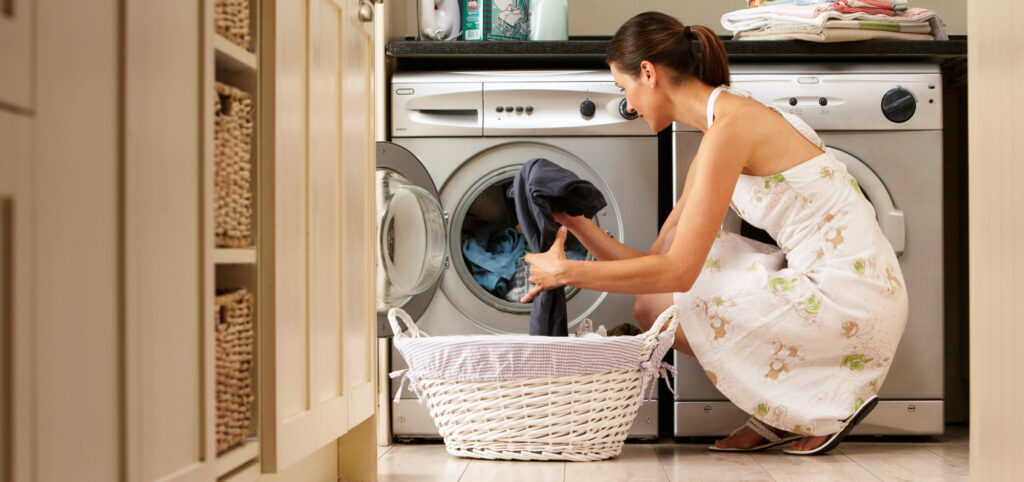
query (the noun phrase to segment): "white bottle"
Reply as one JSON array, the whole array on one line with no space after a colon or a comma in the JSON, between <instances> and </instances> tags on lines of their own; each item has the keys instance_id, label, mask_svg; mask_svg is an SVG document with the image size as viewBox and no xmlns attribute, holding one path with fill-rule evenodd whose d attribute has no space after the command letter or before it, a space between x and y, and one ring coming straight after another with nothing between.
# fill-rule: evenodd
<instances>
[{"instance_id":1,"label":"white bottle","mask_svg":"<svg viewBox=\"0 0 1024 482\"><path fill-rule=\"evenodd\" d=\"M529 40L568 40L568 0L529 0Z\"/></svg>"}]
</instances>

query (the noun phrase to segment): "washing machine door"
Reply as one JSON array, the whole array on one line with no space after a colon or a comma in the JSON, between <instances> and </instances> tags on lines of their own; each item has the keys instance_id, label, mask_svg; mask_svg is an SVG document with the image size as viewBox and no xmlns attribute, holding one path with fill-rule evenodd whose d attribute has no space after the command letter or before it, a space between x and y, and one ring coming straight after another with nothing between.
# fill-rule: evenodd
<instances>
[{"instance_id":1,"label":"washing machine door","mask_svg":"<svg viewBox=\"0 0 1024 482\"><path fill-rule=\"evenodd\" d=\"M377 273L376 300L379 336L389 336L393 334L386 318L387 309L400 307L409 313L413 320L417 320L430 302L447 261L447 237L446 214L442 208L434 182L417 157L401 146L386 142L378 142L376 148L376 198L377 216L376 259Z\"/></svg>"},{"instance_id":2,"label":"washing machine door","mask_svg":"<svg viewBox=\"0 0 1024 482\"><path fill-rule=\"evenodd\" d=\"M898 256L903 254L905 246L906 232L904 214L902 210L897 209L888 190L883 182L874 171L864 162L852 154L836 147L828 146L835 157L846 165L849 173L854 177L861 191L874 207L876 212L876 217L883 233L889 241Z\"/></svg>"}]
</instances>

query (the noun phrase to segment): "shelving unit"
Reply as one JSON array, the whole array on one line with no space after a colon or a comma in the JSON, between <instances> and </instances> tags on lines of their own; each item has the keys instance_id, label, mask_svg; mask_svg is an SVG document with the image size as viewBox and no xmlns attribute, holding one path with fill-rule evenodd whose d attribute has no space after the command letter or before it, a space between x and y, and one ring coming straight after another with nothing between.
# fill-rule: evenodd
<instances>
[{"instance_id":1,"label":"shelving unit","mask_svg":"<svg viewBox=\"0 0 1024 482\"><path fill-rule=\"evenodd\" d=\"M208 318L206 325L210 347L208 353L215 353L215 297L227 291L244 288L253 294L252 322L255 335L253 342L252 378L253 396L257 397L260 366L258 352L260 333L259 252L259 212L260 140L259 111L261 107L259 58L260 30L259 26L260 0L249 0L249 7L251 43L248 49L219 34L215 28L216 0L205 0L204 5L206 15L203 89L205 93L203 114L204 136L203 171L204 175L203 195L204 201L204 290L206 297L204 304ZM251 241L247 247L218 247L215 238L215 211L218 202L215 189L216 170L215 153L215 112L218 99L214 84L219 82L244 91L251 97L253 105L252 120L253 126L250 149ZM245 440L213 456L217 480L232 481L256 480L260 474L260 455L259 398L253 400L251 420L252 431ZM211 394L208 401L210 413L216 414L216 358L208 360L207 392ZM209 423L211 432L209 439L216 453L216 417Z\"/></svg>"}]
</instances>

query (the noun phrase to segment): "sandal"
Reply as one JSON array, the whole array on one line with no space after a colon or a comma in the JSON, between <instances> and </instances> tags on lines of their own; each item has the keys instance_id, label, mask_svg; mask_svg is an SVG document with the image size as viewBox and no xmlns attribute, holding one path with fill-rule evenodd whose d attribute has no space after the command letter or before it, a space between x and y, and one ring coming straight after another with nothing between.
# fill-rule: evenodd
<instances>
[{"instance_id":1,"label":"sandal","mask_svg":"<svg viewBox=\"0 0 1024 482\"><path fill-rule=\"evenodd\" d=\"M852 430L855 426L867 416L878 403L878 396L873 396L868 400L848 419L849 421L842 430L834 434L818 447L810 450L798 451L800 450L787 449L783 453L790 455L819 455L824 454L837 447L840 443Z\"/></svg>"},{"instance_id":2,"label":"sandal","mask_svg":"<svg viewBox=\"0 0 1024 482\"><path fill-rule=\"evenodd\" d=\"M740 432L743 428L748 427L764 439L766 443L749 448L722 448L715 445L708 446L708 449L712 451L727 452L751 452L758 451L790 442L802 437L795 434L779 437L770 427L754 417L750 417L750 419L742 426L731 433L729 437L733 436Z\"/></svg>"}]
</instances>

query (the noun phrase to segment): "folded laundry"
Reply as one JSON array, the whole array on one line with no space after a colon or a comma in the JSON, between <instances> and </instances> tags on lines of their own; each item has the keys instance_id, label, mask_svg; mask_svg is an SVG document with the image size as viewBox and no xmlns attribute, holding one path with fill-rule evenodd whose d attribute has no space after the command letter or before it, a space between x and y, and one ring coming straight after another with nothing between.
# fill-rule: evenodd
<instances>
[{"instance_id":1,"label":"folded laundry","mask_svg":"<svg viewBox=\"0 0 1024 482\"><path fill-rule=\"evenodd\" d=\"M516 213L524 235L533 252L543 252L548 250L554 241L559 225L552 216L553 212L565 212L571 215L592 217L608 204L599 189L591 183L580 178L573 173L546 159L537 158L529 161L518 172L508 194L515 199ZM532 302L529 334L533 335L568 336L568 326L565 292L560 288L541 292Z\"/></svg>"},{"instance_id":2,"label":"folded laundry","mask_svg":"<svg viewBox=\"0 0 1024 482\"><path fill-rule=\"evenodd\" d=\"M748 0L748 7L751 8L766 6L793 4L800 5L832 3L836 0Z\"/></svg>"},{"instance_id":3,"label":"folded laundry","mask_svg":"<svg viewBox=\"0 0 1024 482\"><path fill-rule=\"evenodd\" d=\"M737 39L753 39L744 33L754 34L759 31L765 32L803 28L807 29L815 27L825 28L828 22L836 20L852 21L857 20L889 22L918 25L926 22L931 28L929 32L935 40L947 40L944 24L935 11L921 8L907 8L906 11L895 12L887 10L888 14L874 14L863 11L839 12L831 2L827 4L793 5L780 5L741 9L723 14L721 21L723 27L733 32ZM906 38L901 36L891 37L875 37L865 34L840 33L827 40L821 40L821 34L815 33L816 41L834 41L863 40L867 38ZM898 33L909 33L922 34L927 33L917 30L905 32L901 29ZM768 35L763 35L759 40L770 39ZM779 39L797 38L784 36ZM925 37L915 37L912 39L922 39Z\"/></svg>"},{"instance_id":4,"label":"folded laundry","mask_svg":"<svg viewBox=\"0 0 1024 482\"><path fill-rule=\"evenodd\" d=\"M462 250L471 274L481 287L499 296L504 296L508 289L508 282L516 273L516 262L522 257L524 250L524 239L514 228L500 224L489 224L482 227L470 237L463 241Z\"/></svg>"},{"instance_id":5,"label":"folded laundry","mask_svg":"<svg viewBox=\"0 0 1024 482\"><path fill-rule=\"evenodd\" d=\"M906 40L934 40L933 35L924 33L910 33L898 31L891 31L847 28L841 27L834 28L812 27L813 28L783 29L775 29L760 31L750 31L740 32L735 36L735 40L801 40L824 43L857 41L875 39Z\"/></svg>"}]
</instances>

